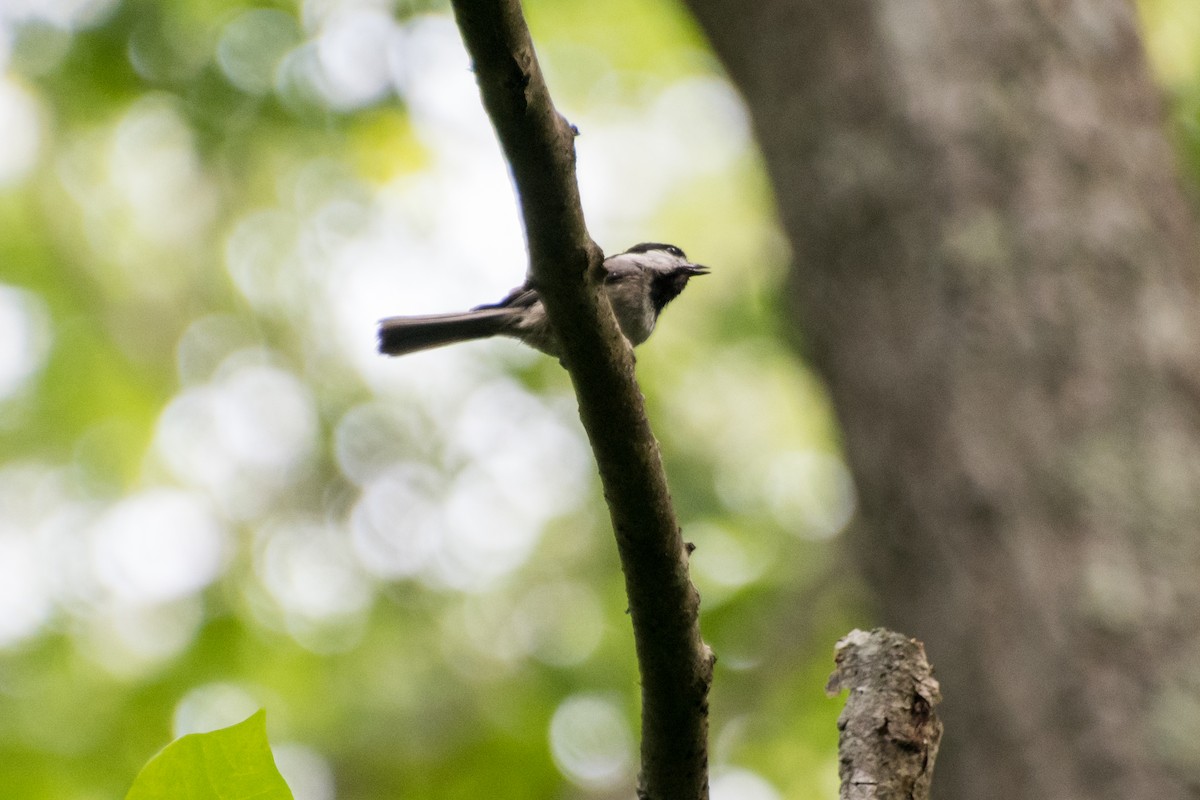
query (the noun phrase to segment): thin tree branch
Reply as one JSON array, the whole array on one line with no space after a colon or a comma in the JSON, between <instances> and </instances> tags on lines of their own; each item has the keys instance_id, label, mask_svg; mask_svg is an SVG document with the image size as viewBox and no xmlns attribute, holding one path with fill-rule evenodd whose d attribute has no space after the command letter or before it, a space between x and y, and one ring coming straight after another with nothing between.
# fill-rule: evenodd
<instances>
[{"instance_id":1,"label":"thin tree branch","mask_svg":"<svg viewBox=\"0 0 1200 800\"><path fill-rule=\"evenodd\" d=\"M826 687L831 696L848 689L849 695L838 721L840 800L928 800L934 766L942 734L942 724L934 709L941 699L940 688L920 642L881 627L868 633L856 629L839 641L835 649L836 667Z\"/></svg>"},{"instance_id":2,"label":"thin tree branch","mask_svg":"<svg viewBox=\"0 0 1200 800\"><path fill-rule=\"evenodd\" d=\"M483 100L509 162L520 201L530 255L531 273L560 341L562 357L577 394L581 418L596 457L624 571L642 686L642 756L638 796L655 800L702 800L707 797L707 700L714 658L700 638L698 619L699 597L688 576L688 554L675 517L658 446L645 415L643 399L635 380L633 356L595 279L603 257L586 230L575 175L574 129L555 109L541 74L519 0L451 0L455 15L470 54Z\"/></svg>"}]
</instances>

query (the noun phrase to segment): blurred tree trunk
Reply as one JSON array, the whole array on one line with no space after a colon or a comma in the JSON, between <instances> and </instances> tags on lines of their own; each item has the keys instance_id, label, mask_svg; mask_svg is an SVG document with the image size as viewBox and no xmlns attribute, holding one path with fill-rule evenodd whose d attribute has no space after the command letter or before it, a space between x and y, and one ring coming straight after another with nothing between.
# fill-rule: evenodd
<instances>
[{"instance_id":1,"label":"blurred tree trunk","mask_svg":"<svg viewBox=\"0 0 1200 800\"><path fill-rule=\"evenodd\" d=\"M861 519L851 544L878 599L882 622L925 641L945 693L946 734L935 780L935 797L969 799L1194 798L1200 790L1200 327L1197 236L1164 133L1162 108L1139 41L1134 10L1126 0L928 0L924 1L688 0L750 106L795 257L791 288L799 340L829 384L860 493Z\"/></svg>"}]
</instances>

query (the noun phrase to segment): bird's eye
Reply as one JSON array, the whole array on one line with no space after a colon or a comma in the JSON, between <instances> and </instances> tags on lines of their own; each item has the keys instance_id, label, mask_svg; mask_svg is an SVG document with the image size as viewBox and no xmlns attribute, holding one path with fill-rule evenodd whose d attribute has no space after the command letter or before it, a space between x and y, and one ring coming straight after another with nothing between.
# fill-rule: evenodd
<instances>
[{"instance_id":1,"label":"bird's eye","mask_svg":"<svg viewBox=\"0 0 1200 800\"><path fill-rule=\"evenodd\" d=\"M679 257L684 257L683 251L679 247L671 245L669 245L664 249L670 254Z\"/></svg>"}]
</instances>

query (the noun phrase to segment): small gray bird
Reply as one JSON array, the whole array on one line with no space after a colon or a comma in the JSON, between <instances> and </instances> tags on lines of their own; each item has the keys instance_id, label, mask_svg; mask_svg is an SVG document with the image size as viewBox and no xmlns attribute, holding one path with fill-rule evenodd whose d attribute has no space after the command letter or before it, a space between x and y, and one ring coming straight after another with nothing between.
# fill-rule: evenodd
<instances>
[{"instance_id":1,"label":"small gray bird","mask_svg":"<svg viewBox=\"0 0 1200 800\"><path fill-rule=\"evenodd\" d=\"M514 290L499 303L479 306L468 312L418 316L400 316L383 319L379 324L379 350L384 354L397 356L450 344L500 335L513 337L549 355L559 356L558 343L536 289L527 284ZM633 346L639 345L649 337L663 308L681 293L691 277L709 273L708 268L689 262L681 248L668 244L648 242L635 245L624 252L605 258L603 285L622 333Z\"/></svg>"}]
</instances>

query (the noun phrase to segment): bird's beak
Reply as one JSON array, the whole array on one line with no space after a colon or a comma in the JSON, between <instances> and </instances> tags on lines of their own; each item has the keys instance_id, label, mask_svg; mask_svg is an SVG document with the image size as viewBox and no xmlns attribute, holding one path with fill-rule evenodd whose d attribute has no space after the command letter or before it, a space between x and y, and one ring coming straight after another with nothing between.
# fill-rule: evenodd
<instances>
[{"instance_id":1,"label":"bird's beak","mask_svg":"<svg viewBox=\"0 0 1200 800\"><path fill-rule=\"evenodd\" d=\"M696 264L690 264L685 268L689 275L702 275L709 274L710 270L707 266Z\"/></svg>"}]
</instances>

